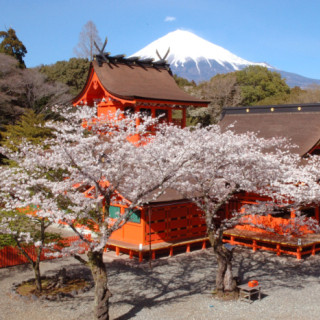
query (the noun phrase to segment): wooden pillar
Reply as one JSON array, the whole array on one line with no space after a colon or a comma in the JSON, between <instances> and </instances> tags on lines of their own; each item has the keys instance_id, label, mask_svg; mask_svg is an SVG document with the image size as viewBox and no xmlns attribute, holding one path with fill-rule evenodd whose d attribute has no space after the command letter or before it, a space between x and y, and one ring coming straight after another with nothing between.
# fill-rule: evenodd
<instances>
[{"instance_id":1,"label":"wooden pillar","mask_svg":"<svg viewBox=\"0 0 320 320\"><path fill-rule=\"evenodd\" d=\"M141 251L139 251L139 262L142 262L143 260L143 252Z\"/></svg>"},{"instance_id":2,"label":"wooden pillar","mask_svg":"<svg viewBox=\"0 0 320 320\"><path fill-rule=\"evenodd\" d=\"M190 244L187 244L186 251L188 254L190 251Z\"/></svg>"},{"instance_id":3,"label":"wooden pillar","mask_svg":"<svg viewBox=\"0 0 320 320\"><path fill-rule=\"evenodd\" d=\"M292 218L292 219L296 217L295 211L296 210L292 208L290 211L290 218Z\"/></svg>"},{"instance_id":4,"label":"wooden pillar","mask_svg":"<svg viewBox=\"0 0 320 320\"><path fill-rule=\"evenodd\" d=\"M231 235L230 240L230 244L233 245L234 245L234 239L235 237Z\"/></svg>"},{"instance_id":5,"label":"wooden pillar","mask_svg":"<svg viewBox=\"0 0 320 320\"><path fill-rule=\"evenodd\" d=\"M172 108L169 108L168 111L168 122L171 123L172 123Z\"/></svg>"},{"instance_id":6,"label":"wooden pillar","mask_svg":"<svg viewBox=\"0 0 320 320\"><path fill-rule=\"evenodd\" d=\"M156 116L156 108L155 107L151 107L151 114L152 118L155 118Z\"/></svg>"},{"instance_id":7,"label":"wooden pillar","mask_svg":"<svg viewBox=\"0 0 320 320\"><path fill-rule=\"evenodd\" d=\"M319 222L320 222L319 217L319 207L316 207L315 210L315 219Z\"/></svg>"},{"instance_id":8,"label":"wooden pillar","mask_svg":"<svg viewBox=\"0 0 320 320\"><path fill-rule=\"evenodd\" d=\"M140 124L140 118L137 118L136 121L136 126L139 126ZM135 112L140 112L140 108L138 108L140 107L136 108Z\"/></svg>"},{"instance_id":9,"label":"wooden pillar","mask_svg":"<svg viewBox=\"0 0 320 320\"><path fill-rule=\"evenodd\" d=\"M253 252L255 252L257 251L257 244L256 240L253 240L253 246L252 244Z\"/></svg>"},{"instance_id":10,"label":"wooden pillar","mask_svg":"<svg viewBox=\"0 0 320 320\"><path fill-rule=\"evenodd\" d=\"M133 251L131 250L129 250L129 259L132 259L133 257Z\"/></svg>"},{"instance_id":11,"label":"wooden pillar","mask_svg":"<svg viewBox=\"0 0 320 320\"><path fill-rule=\"evenodd\" d=\"M299 246L297 249L297 254L296 255L298 260L301 260L301 249Z\"/></svg>"},{"instance_id":12,"label":"wooden pillar","mask_svg":"<svg viewBox=\"0 0 320 320\"><path fill-rule=\"evenodd\" d=\"M277 253L277 256L280 256L281 254L281 249L280 244L277 244L276 247L277 252L276 250Z\"/></svg>"},{"instance_id":13,"label":"wooden pillar","mask_svg":"<svg viewBox=\"0 0 320 320\"><path fill-rule=\"evenodd\" d=\"M156 252L154 249L152 252L152 260L155 260L156 258Z\"/></svg>"},{"instance_id":14,"label":"wooden pillar","mask_svg":"<svg viewBox=\"0 0 320 320\"><path fill-rule=\"evenodd\" d=\"M231 204L227 203L225 206L225 218L228 219L229 219L229 205Z\"/></svg>"},{"instance_id":15,"label":"wooden pillar","mask_svg":"<svg viewBox=\"0 0 320 320\"><path fill-rule=\"evenodd\" d=\"M203 240L202 246L202 250L206 249L206 240Z\"/></svg>"},{"instance_id":16,"label":"wooden pillar","mask_svg":"<svg viewBox=\"0 0 320 320\"><path fill-rule=\"evenodd\" d=\"M314 256L316 253L316 249L315 251L316 247L315 249L315 244L313 244L312 247L312 255Z\"/></svg>"},{"instance_id":17,"label":"wooden pillar","mask_svg":"<svg viewBox=\"0 0 320 320\"><path fill-rule=\"evenodd\" d=\"M172 257L173 255L173 247L170 247L169 256Z\"/></svg>"},{"instance_id":18,"label":"wooden pillar","mask_svg":"<svg viewBox=\"0 0 320 320\"><path fill-rule=\"evenodd\" d=\"M120 252L120 248L116 246L116 255L119 256Z\"/></svg>"},{"instance_id":19,"label":"wooden pillar","mask_svg":"<svg viewBox=\"0 0 320 320\"><path fill-rule=\"evenodd\" d=\"M186 119L187 111L185 106L182 110L183 117L182 118L182 128L185 128L186 126Z\"/></svg>"}]
</instances>

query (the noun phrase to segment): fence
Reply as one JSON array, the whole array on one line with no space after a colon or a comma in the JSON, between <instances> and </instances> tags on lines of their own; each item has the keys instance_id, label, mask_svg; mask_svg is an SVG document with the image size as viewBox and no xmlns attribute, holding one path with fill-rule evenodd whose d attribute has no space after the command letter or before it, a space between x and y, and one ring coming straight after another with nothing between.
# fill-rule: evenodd
<instances>
[{"instance_id":1,"label":"fence","mask_svg":"<svg viewBox=\"0 0 320 320\"><path fill-rule=\"evenodd\" d=\"M29 263L26 257L21 253L17 247L8 246L0 249L0 268L18 265L22 264ZM78 235L73 237L64 238L60 241L62 245L68 247L74 242L79 241ZM32 260L36 259L37 252L35 247L36 246L32 245L24 248L24 249L29 256L30 256ZM41 255L40 259L41 261L45 260L49 260L62 257L62 255L56 256L46 256L46 254L52 251L49 249L43 249ZM88 249L88 245L84 242L79 243L79 249L78 253L83 253ZM91 234L85 235L86 240L91 240ZM56 245L56 249L59 249L59 245Z\"/></svg>"}]
</instances>

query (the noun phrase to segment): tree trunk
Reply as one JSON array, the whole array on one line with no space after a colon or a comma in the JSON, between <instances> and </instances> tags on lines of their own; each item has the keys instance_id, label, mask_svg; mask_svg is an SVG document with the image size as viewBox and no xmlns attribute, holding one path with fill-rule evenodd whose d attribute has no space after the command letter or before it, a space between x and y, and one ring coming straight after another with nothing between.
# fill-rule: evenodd
<instances>
[{"instance_id":1,"label":"tree trunk","mask_svg":"<svg viewBox=\"0 0 320 320\"><path fill-rule=\"evenodd\" d=\"M103 252L88 251L88 256L89 260L89 264L95 284L94 314L95 319L102 320L109 320L109 298L112 296L108 288L108 283L107 272L105 266L103 262Z\"/></svg>"},{"instance_id":2,"label":"tree trunk","mask_svg":"<svg viewBox=\"0 0 320 320\"><path fill-rule=\"evenodd\" d=\"M222 239L222 232L218 232L221 236L215 236L214 232L209 230L208 234L210 242L217 259L218 265L218 269L216 275L216 290L219 292L233 292L237 291L237 286L236 282L233 277L232 266L232 260L233 256L232 254L232 250L228 250L224 245Z\"/></svg>"},{"instance_id":3,"label":"tree trunk","mask_svg":"<svg viewBox=\"0 0 320 320\"><path fill-rule=\"evenodd\" d=\"M41 278L40 269L40 264L37 262L35 262L32 264L35 276L35 280L36 290L39 294L42 290Z\"/></svg>"}]
</instances>

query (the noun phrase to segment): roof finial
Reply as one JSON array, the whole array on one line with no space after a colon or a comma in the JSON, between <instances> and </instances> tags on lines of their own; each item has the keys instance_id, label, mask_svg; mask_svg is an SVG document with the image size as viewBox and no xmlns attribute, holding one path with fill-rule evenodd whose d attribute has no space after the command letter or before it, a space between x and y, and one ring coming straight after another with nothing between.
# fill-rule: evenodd
<instances>
[{"instance_id":1,"label":"roof finial","mask_svg":"<svg viewBox=\"0 0 320 320\"><path fill-rule=\"evenodd\" d=\"M156 53L160 60L162 61L166 61L166 59L170 51L170 47L169 47L166 53L163 58L161 57L157 49L156 48Z\"/></svg>"},{"instance_id":2,"label":"roof finial","mask_svg":"<svg viewBox=\"0 0 320 320\"><path fill-rule=\"evenodd\" d=\"M102 49L100 49L95 41L94 40L94 44L100 55L105 62L109 62L108 61L105 56L104 51L105 48L107 44L108 40L107 36L105 39L104 45L103 43Z\"/></svg>"}]
</instances>

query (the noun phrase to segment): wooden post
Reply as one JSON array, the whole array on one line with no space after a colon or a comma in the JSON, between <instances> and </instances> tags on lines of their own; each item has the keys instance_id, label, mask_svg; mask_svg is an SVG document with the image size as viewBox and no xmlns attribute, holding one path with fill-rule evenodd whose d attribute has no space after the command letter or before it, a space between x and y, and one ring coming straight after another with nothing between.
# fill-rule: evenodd
<instances>
[{"instance_id":1,"label":"wooden post","mask_svg":"<svg viewBox=\"0 0 320 320\"><path fill-rule=\"evenodd\" d=\"M277 244L276 247L277 251L275 252L277 252L277 256L280 256L281 254L281 249L280 244Z\"/></svg>"},{"instance_id":2,"label":"wooden post","mask_svg":"<svg viewBox=\"0 0 320 320\"><path fill-rule=\"evenodd\" d=\"M225 207L225 215L226 219L229 219L229 208L230 204L228 203Z\"/></svg>"},{"instance_id":3,"label":"wooden post","mask_svg":"<svg viewBox=\"0 0 320 320\"><path fill-rule=\"evenodd\" d=\"M300 260L301 260L301 249L299 246L297 249L297 259Z\"/></svg>"},{"instance_id":4,"label":"wooden post","mask_svg":"<svg viewBox=\"0 0 320 320\"><path fill-rule=\"evenodd\" d=\"M253 252L255 252L257 251L257 244L256 240L253 240L253 246L252 244Z\"/></svg>"},{"instance_id":5,"label":"wooden post","mask_svg":"<svg viewBox=\"0 0 320 320\"><path fill-rule=\"evenodd\" d=\"M316 207L315 210L315 219L319 222L320 222L319 217L319 207Z\"/></svg>"},{"instance_id":6,"label":"wooden post","mask_svg":"<svg viewBox=\"0 0 320 320\"><path fill-rule=\"evenodd\" d=\"M156 253L154 249L152 252L152 260L155 260L156 258Z\"/></svg>"},{"instance_id":7,"label":"wooden post","mask_svg":"<svg viewBox=\"0 0 320 320\"><path fill-rule=\"evenodd\" d=\"M119 256L120 252L120 248L116 246L116 256Z\"/></svg>"},{"instance_id":8,"label":"wooden post","mask_svg":"<svg viewBox=\"0 0 320 320\"><path fill-rule=\"evenodd\" d=\"M169 256L172 257L173 255L173 247L170 247Z\"/></svg>"},{"instance_id":9,"label":"wooden post","mask_svg":"<svg viewBox=\"0 0 320 320\"><path fill-rule=\"evenodd\" d=\"M185 128L186 126L186 108L185 106L182 110L183 115L182 120L182 128Z\"/></svg>"},{"instance_id":10,"label":"wooden post","mask_svg":"<svg viewBox=\"0 0 320 320\"><path fill-rule=\"evenodd\" d=\"M203 240L202 245L202 250L206 249L206 240Z\"/></svg>"},{"instance_id":11,"label":"wooden post","mask_svg":"<svg viewBox=\"0 0 320 320\"><path fill-rule=\"evenodd\" d=\"M143 255L142 251L139 251L139 262L142 262L143 260Z\"/></svg>"},{"instance_id":12,"label":"wooden post","mask_svg":"<svg viewBox=\"0 0 320 320\"><path fill-rule=\"evenodd\" d=\"M231 235L230 240L230 244L233 245L234 245L234 236Z\"/></svg>"},{"instance_id":13,"label":"wooden post","mask_svg":"<svg viewBox=\"0 0 320 320\"><path fill-rule=\"evenodd\" d=\"M188 253L190 253L190 244L187 244L186 251Z\"/></svg>"},{"instance_id":14,"label":"wooden post","mask_svg":"<svg viewBox=\"0 0 320 320\"><path fill-rule=\"evenodd\" d=\"M170 107L168 110L168 122L171 123L172 123L172 110Z\"/></svg>"},{"instance_id":15,"label":"wooden post","mask_svg":"<svg viewBox=\"0 0 320 320\"><path fill-rule=\"evenodd\" d=\"M316 254L315 245L314 243L312 246L312 255L314 256Z\"/></svg>"},{"instance_id":16,"label":"wooden post","mask_svg":"<svg viewBox=\"0 0 320 320\"><path fill-rule=\"evenodd\" d=\"M133 258L133 254L132 250L129 250L129 259L132 259Z\"/></svg>"},{"instance_id":17,"label":"wooden post","mask_svg":"<svg viewBox=\"0 0 320 320\"><path fill-rule=\"evenodd\" d=\"M292 208L290 211L290 218L292 218L292 219L296 217L295 210Z\"/></svg>"}]
</instances>

